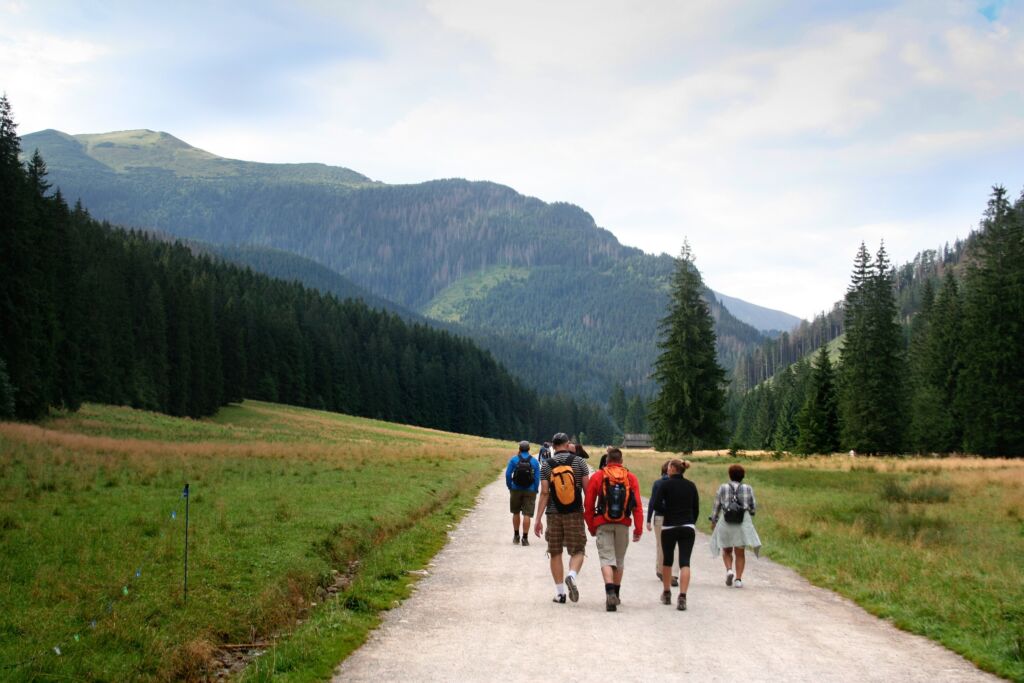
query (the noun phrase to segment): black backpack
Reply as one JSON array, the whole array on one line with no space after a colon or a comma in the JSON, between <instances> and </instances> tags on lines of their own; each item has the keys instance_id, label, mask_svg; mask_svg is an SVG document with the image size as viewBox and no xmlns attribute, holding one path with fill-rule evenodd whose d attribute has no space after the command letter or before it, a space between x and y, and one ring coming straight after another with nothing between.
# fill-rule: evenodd
<instances>
[{"instance_id":1,"label":"black backpack","mask_svg":"<svg viewBox=\"0 0 1024 683\"><path fill-rule=\"evenodd\" d=\"M524 459L523 454L519 454L519 459L512 473L512 482L519 487L531 487L534 483L534 471L530 456L528 454Z\"/></svg>"}]
</instances>

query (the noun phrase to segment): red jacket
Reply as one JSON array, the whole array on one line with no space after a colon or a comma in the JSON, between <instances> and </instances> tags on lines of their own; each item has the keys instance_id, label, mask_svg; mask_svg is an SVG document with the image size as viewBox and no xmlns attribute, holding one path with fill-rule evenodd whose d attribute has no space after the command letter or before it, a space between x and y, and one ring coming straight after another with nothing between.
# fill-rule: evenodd
<instances>
[{"instance_id":1,"label":"red jacket","mask_svg":"<svg viewBox=\"0 0 1024 683\"><path fill-rule=\"evenodd\" d=\"M630 522L628 517L618 521L608 521L603 514L596 514L595 508L602 491L604 476L604 470L599 470L590 477L586 492L584 506L584 517L591 535L595 534L598 526L608 523L616 523L628 526ZM635 504L632 514L634 529L634 533L639 536L643 529L643 518L642 499L638 479L632 472L627 472L627 479ZM618 464L608 464L607 468L623 466Z\"/></svg>"}]
</instances>

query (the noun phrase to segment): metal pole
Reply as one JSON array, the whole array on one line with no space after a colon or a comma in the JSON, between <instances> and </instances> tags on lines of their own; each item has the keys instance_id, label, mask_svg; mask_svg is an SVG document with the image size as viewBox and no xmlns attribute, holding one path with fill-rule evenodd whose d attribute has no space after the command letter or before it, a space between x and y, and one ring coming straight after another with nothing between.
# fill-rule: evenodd
<instances>
[{"instance_id":1,"label":"metal pole","mask_svg":"<svg viewBox=\"0 0 1024 683\"><path fill-rule=\"evenodd\" d=\"M188 537L189 515L189 484L186 483L183 494L186 501L185 528L184 568L184 598L183 602L187 605L188 579Z\"/></svg>"}]
</instances>

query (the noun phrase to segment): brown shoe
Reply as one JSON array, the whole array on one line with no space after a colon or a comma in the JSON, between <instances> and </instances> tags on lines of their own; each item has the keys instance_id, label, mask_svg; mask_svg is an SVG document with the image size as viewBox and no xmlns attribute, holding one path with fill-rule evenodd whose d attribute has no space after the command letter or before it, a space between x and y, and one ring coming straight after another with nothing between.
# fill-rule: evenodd
<instances>
[{"instance_id":1,"label":"brown shoe","mask_svg":"<svg viewBox=\"0 0 1024 683\"><path fill-rule=\"evenodd\" d=\"M679 593L678 598L677 609L684 612L687 608L687 598L685 593Z\"/></svg>"},{"instance_id":2,"label":"brown shoe","mask_svg":"<svg viewBox=\"0 0 1024 683\"><path fill-rule=\"evenodd\" d=\"M661 598L661 603L665 605L671 605L671 591L663 591Z\"/></svg>"}]
</instances>

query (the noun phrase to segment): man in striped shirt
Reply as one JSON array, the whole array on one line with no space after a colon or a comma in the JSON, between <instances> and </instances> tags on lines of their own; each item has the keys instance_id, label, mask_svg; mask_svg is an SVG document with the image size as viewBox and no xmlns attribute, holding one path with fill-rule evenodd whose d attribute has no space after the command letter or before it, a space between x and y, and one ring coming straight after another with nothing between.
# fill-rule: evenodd
<instances>
[{"instance_id":1,"label":"man in striped shirt","mask_svg":"<svg viewBox=\"0 0 1024 683\"><path fill-rule=\"evenodd\" d=\"M583 513L583 491L589 480L589 469L584 459L576 455L567 435L559 432L552 439L553 456L541 464L540 493L537 510L545 510L548 526L547 531L544 535L548 545L550 567L556 590L554 602L564 604L567 597L573 602L577 602L579 597L576 579L585 557L586 535ZM567 481L570 472L565 469L566 464L571 469L572 485L565 491L567 500L560 500L558 483ZM544 532L544 524L538 512L534 530L539 538ZM562 558L563 548L569 555L569 569L566 573ZM553 473L558 474L558 482L552 483Z\"/></svg>"}]
</instances>

